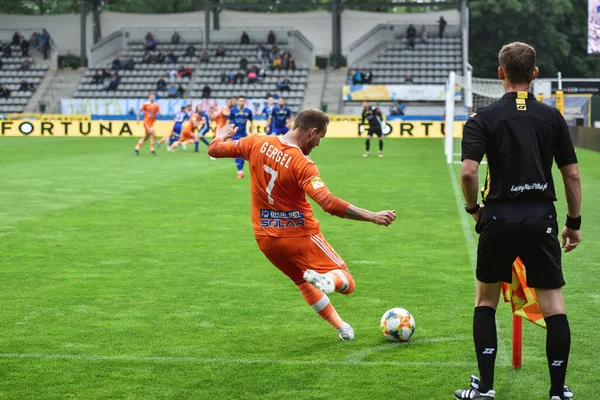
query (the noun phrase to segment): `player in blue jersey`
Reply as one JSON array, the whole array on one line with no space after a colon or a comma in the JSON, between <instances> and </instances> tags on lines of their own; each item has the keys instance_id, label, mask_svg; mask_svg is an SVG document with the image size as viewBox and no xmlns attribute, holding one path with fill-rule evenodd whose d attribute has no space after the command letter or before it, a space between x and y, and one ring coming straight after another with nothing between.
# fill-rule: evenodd
<instances>
[{"instance_id":1,"label":"player in blue jersey","mask_svg":"<svg viewBox=\"0 0 600 400\"><path fill-rule=\"evenodd\" d=\"M292 115L291 109L285 105L285 102L283 98L278 98L278 104L273 110L267 124L268 126L272 124L272 135L282 135L287 133L291 125Z\"/></svg>"},{"instance_id":2,"label":"player in blue jersey","mask_svg":"<svg viewBox=\"0 0 600 400\"><path fill-rule=\"evenodd\" d=\"M180 138L183 125L185 121L189 120L191 113L191 105L181 107L180 112L177 112L174 118L174 125L172 131L170 135L161 139L158 143L158 148L162 144L168 141L167 148L168 149L170 145L177 141Z\"/></svg>"},{"instance_id":3,"label":"player in blue jersey","mask_svg":"<svg viewBox=\"0 0 600 400\"><path fill-rule=\"evenodd\" d=\"M268 122L274 108L274 99L273 97L269 97L267 101L267 104L263 109L260 115L265 117ZM265 129L265 133L269 135L273 135L272 128L272 120L271 123L266 125Z\"/></svg>"},{"instance_id":4,"label":"player in blue jersey","mask_svg":"<svg viewBox=\"0 0 600 400\"><path fill-rule=\"evenodd\" d=\"M198 134L198 139L195 144L195 152L198 153L199 151L199 142L201 141L208 146L210 143L205 139L205 135L210 131L210 118L207 112L204 111L202 105L198 104L196 107L196 114L200 116L201 121L199 126L200 128Z\"/></svg>"},{"instance_id":5,"label":"player in blue jersey","mask_svg":"<svg viewBox=\"0 0 600 400\"><path fill-rule=\"evenodd\" d=\"M234 124L237 128L237 133L233 136L232 140L238 140L247 136L247 134L253 132L253 115L251 110L245 107L246 99L242 96L237 99L237 105L231 109L227 124ZM238 170L237 177L239 179L244 177L243 169L244 163L244 158L236 158L235 161ZM247 128L248 122L250 122L250 129Z\"/></svg>"}]
</instances>

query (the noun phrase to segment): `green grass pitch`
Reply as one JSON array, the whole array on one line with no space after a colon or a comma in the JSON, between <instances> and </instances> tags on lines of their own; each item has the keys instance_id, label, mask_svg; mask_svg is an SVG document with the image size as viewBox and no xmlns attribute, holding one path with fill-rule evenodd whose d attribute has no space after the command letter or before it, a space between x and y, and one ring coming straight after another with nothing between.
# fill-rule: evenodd
<instances>
[{"instance_id":1,"label":"green grass pitch","mask_svg":"<svg viewBox=\"0 0 600 400\"><path fill-rule=\"evenodd\" d=\"M180 151L151 157L146 146L138 158L133 154L134 139L55 138L5 138L0 138L0 399L436 399L450 399L454 390L468 385L470 373L477 373L471 335L475 275L470 260L468 235L464 232L451 171L444 162L442 141L433 139L387 140L384 158L361 159L363 140L326 138L312 155L332 192L356 205L374 210L396 208L399 220L388 228L339 219L316 210L324 235L348 264L358 285L352 296L330 295L340 315L355 327L357 341L342 343L332 328L307 307L295 286L263 257L255 244L250 221L248 179L236 180L233 160L210 161L207 155ZM573 339L567 382L580 400L600 397L598 321L600 298L600 154L579 149L584 193L582 246L564 258L565 292ZM498 313L500 343L495 386L499 399L546 399L549 386L545 356L545 330L524 323L524 367L514 372L510 364L511 334L510 306L502 304ZM391 307L403 307L414 313L417 329L411 341L403 345L387 344L377 328L382 313ZM561 180L557 179L559 216L566 214Z\"/></svg>"}]
</instances>

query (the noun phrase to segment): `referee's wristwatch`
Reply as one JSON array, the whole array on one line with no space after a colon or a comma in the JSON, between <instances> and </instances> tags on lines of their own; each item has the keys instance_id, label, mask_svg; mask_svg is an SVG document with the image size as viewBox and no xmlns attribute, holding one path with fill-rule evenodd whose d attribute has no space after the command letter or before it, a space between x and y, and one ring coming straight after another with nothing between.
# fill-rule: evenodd
<instances>
[{"instance_id":1,"label":"referee's wristwatch","mask_svg":"<svg viewBox=\"0 0 600 400\"><path fill-rule=\"evenodd\" d=\"M469 205L465 204L465 210L468 214L472 215L476 213L480 210L481 207L479 203L478 203L472 208L468 208L468 206Z\"/></svg>"}]
</instances>

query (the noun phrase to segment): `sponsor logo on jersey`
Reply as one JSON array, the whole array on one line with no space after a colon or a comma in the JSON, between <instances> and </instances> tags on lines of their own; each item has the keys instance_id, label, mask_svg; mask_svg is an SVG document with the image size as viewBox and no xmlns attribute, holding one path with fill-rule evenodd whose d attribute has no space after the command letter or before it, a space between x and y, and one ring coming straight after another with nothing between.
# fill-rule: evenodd
<instances>
[{"instance_id":1,"label":"sponsor logo on jersey","mask_svg":"<svg viewBox=\"0 0 600 400\"><path fill-rule=\"evenodd\" d=\"M305 226L304 214L296 210L286 211L263 209L260 210L261 220L261 227L282 228L292 228L296 227Z\"/></svg>"},{"instance_id":2,"label":"sponsor logo on jersey","mask_svg":"<svg viewBox=\"0 0 600 400\"><path fill-rule=\"evenodd\" d=\"M318 189L326 186L325 185L325 184L321 178L317 176L318 177L314 177L310 180L313 187L313 189Z\"/></svg>"}]
</instances>

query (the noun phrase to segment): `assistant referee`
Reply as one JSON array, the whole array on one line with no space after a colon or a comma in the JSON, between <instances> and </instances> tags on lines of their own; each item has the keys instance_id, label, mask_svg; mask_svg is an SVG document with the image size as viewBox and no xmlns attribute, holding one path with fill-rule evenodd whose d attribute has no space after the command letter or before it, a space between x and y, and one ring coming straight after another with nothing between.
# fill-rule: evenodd
<instances>
[{"instance_id":1,"label":"assistant referee","mask_svg":"<svg viewBox=\"0 0 600 400\"><path fill-rule=\"evenodd\" d=\"M500 100L479 110L469 118L463 130L461 183L466 211L474 217L479 238L476 274L476 304L473 321L473 333L480 378L471 378L471 388L455 391L455 399L490 399L496 397L493 389L497 339L495 314L500 296L502 282L512 282L512 263L519 256L526 267L528 286L536 289L539 304L547 326L547 341L546 350L551 382L550 400L560 400L572 397L570 390L564 385L570 348L570 330L561 288L565 284L561 267L561 246L558 240L557 214L554 205L556 198L551 166L554 160L562 173L568 207L565 227L562 231L562 247L566 253L574 250L581 241L580 230L581 185L577 159L565 120L558 110L537 101L529 89L539 70L535 65L536 55L534 48L526 43L514 42L500 49L498 74L506 93ZM478 168L485 154L488 162L487 176L482 195L483 206L478 204Z\"/></svg>"}]
</instances>

